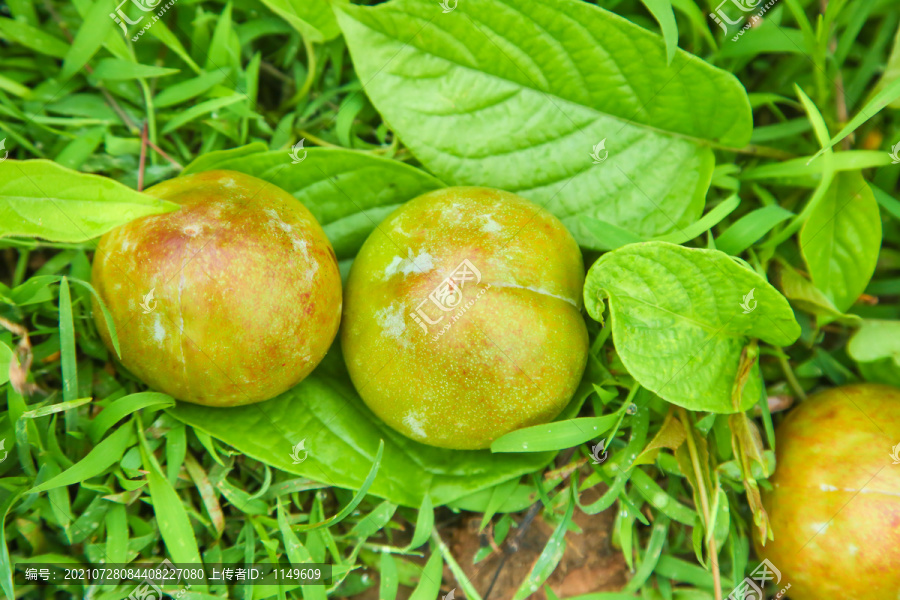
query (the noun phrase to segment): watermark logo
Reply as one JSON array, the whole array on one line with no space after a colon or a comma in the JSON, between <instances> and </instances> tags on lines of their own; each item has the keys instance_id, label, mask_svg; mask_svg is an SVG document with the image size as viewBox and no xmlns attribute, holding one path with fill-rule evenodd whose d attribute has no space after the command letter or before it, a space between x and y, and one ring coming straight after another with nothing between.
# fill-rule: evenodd
<instances>
[{"instance_id":1,"label":"watermark logo","mask_svg":"<svg viewBox=\"0 0 900 600\"><path fill-rule=\"evenodd\" d=\"M755 288L752 288L749 293L743 296L743 301L740 305L743 310L743 314L748 314L753 311L754 311L758 304L758 303L754 298L754 294Z\"/></svg>"},{"instance_id":2,"label":"watermark logo","mask_svg":"<svg viewBox=\"0 0 900 600\"><path fill-rule=\"evenodd\" d=\"M0 151L4 152L2 157L0 157L0 163L1 163L6 160L8 156L8 152L5 148L5 144L6 138L0 140Z\"/></svg>"},{"instance_id":3,"label":"watermark logo","mask_svg":"<svg viewBox=\"0 0 900 600\"><path fill-rule=\"evenodd\" d=\"M125 37L128 38L128 25L138 25L144 20L145 16L149 16L150 20L142 26L141 30L130 39L136 41L159 20L166 11L174 5L177 0L171 0L161 8L160 5L164 0L124 0L117 5L115 12L109 13L110 18L120 27ZM146 15L142 15L135 20L131 20L125 13L122 7L128 3L129 1L136 6L144 13L153 13L159 6L159 10L154 14Z\"/></svg>"},{"instance_id":4,"label":"watermark logo","mask_svg":"<svg viewBox=\"0 0 900 600\"><path fill-rule=\"evenodd\" d=\"M451 12L457 8L458 4L458 0L445 0L441 0L440 5L444 14Z\"/></svg>"},{"instance_id":5,"label":"watermark logo","mask_svg":"<svg viewBox=\"0 0 900 600\"><path fill-rule=\"evenodd\" d=\"M299 464L303 462L307 459L308 455L308 450L305 449L305 438L292 447L291 458L294 464Z\"/></svg>"},{"instance_id":6,"label":"watermark logo","mask_svg":"<svg viewBox=\"0 0 900 600\"><path fill-rule=\"evenodd\" d=\"M739 25L747 19L742 28L732 37L732 41L736 41L746 30L758 24L764 14L779 0L769 0L763 5L764 0L723 0L709 16L728 35L728 25ZM737 10L723 8L727 5L733 5ZM748 16L752 12L757 11L756 13Z\"/></svg>"},{"instance_id":7,"label":"watermark logo","mask_svg":"<svg viewBox=\"0 0 900 600\"><path fill-rule=\"evenodd\" d=\"M151 289L144 297L143 295L143 300L140 304L141 310L142 308L144 314L148 314L153 311L156 307L158 303L154 298L154 294L155 288L151 288Z\"/></svg>"},{"instance_id":8,"label":"watermark logo","mask_svg":"<svg viewBox=\"0 0 900 600\"><path fill-rule=\"evenodd\" d=\"M159 585L152 579L148 577L134 588L126 599L129 600L163 600L164 594ZM157 568L153 570L160 582L176 581L176 574L180 573L168 559L164 559ZM185 583L178 592L174 593L170 592L166 593L176 599L181 598L191 587L190 583ZM181 577L178 575L177 580L180 581Z\"/></svg>"},{"instance_id":9,"label":"watermark logo","mask_svg":"<svg viewBox=\"0 0 900 600\"><path fill-rule=\"evenodd\" d=\"M298 164L304 161L307 156L307 151L303 147L304 142L306 138L302 138L299 142L293 146L291 152L289 153L292 160L292 164ZM303 153L301 157L299 154L302 149Z\"/></svg>"},{"instance_id":10,"label":"watermark logo","mask_svg":"<svg viewBox=\"0 0 900 600\"><path fill-rule=\"evenodd\" d=\"M609 154L608 150L605 147L606 137L594 146L590 155L593 160L593 164L599 164L603 162L608 158Z\"/></svg>"},{"instance_id":11,"label":"watermark logo","mask_svg":"<svg viewBox=\"0 0 900 600\"><path fill-rule=\"evenodd\" d=\"M900 464L900 444L898 444L892 448L892 452L890 454L894 465ZM2 449L2 445L0 445L0 449Z\"/></svg>"},{"instance_id":12,"label":"watermark logo","mask_svg":"<svg viewBox=\"0 0 900 600\"><path fill-rule=\"evenodd\" d=\"M592 446L592 453L593 459L592 464L596 465L601 464L607 460L608 456L608 452L604 449L606 440L602 439L599 444Z\"/></svg>"},{"instance_id":13,"label":"watermark logo","mask_svg":"<svg viewBox=\"0 0 900 600\"><path fill-rule=\"evenodd\" d=\"M899 142L893 146L890 154L889 154L892 160L892 164L900 164L900 142ZM0 143L0 149L4 148L1 141Z\"/></svg>"},{"instance_id":14,"label":"watermark logo","mask_svg":"<svg viewBox=\"0 0 900 600\"><path fill-rule=\"evenodd\" d=\"M765 600L765 594L763 590L767 582L772 581L777 585L780 584L782 576L780 572L768 559L764 559L760 565L747 577L733 589L727 600ZM791 585L789 584L773 597L779 599L790 589Z\"/></svg>"},{"instance_id":15,"label":"watermark logo","mask_svg":"<svg viewBox=\"0 0 900 600\"><path fill-rule=\"evenodd\" d=\"M8 451L5 450L5 439L0 439L0 451L2 451L2 456L0 456L0 463L4 462L6 459L8 455Z\"/></svg>"},{"instance_id":16,"label":"watermark logo","mask_svg":"<svg viewBox=\"0 0 900 600\"><path fill-rule=\"evenodd\" d=\"M468 259L464 259L447 278L442 281L416 308L415 312L409 315L427 334L429 325L436 325L445 319L445 314L437 313L437 318L432 319L423 307L430 299L432 304L444 313L458 311L448 322L443 325L443 329L435 336L435 340L439 337L472 306L485 291L491 287L488 283L476 296L463 305L463 291L467 282L474 282L473 285L478 285L481 281L481 273Z\"/></svg>"},{"instance_id":17,"label":"watermark logo","mask_svg":"<svg viewBox=\"0 0 900 600\"><path fill-rule=\"evenodd\" d=\"M163 596L162 590L155 584L151 581L147 580L138 584L128 596L128 600L162 600Z\"/></svg>"}]
</instances>

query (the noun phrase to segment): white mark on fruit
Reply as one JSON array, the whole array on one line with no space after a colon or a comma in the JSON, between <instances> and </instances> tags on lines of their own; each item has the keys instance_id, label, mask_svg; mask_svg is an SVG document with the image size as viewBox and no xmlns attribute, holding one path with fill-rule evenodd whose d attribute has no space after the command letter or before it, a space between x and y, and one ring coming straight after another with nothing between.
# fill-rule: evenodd
<instances>
[{"instance_id":1,"label":"white mark on fruit","mask_svg":"<svg viewBox=\"0 0 900 600\"><path fill-rule=\"evenodd\" d=\"M399 303L395 302L389 306L377 311L375 315L377 323L381 326L383 336L395 339L400 339L406 328L404 316L405 312L405 305L401 302Z\"/></svg>"},{"instance_id":2,"label":"white mark on fruit","mask_svg":"<svg viewBox=\"0 0 900 600\"><path fill-rule=\"evenodd\" d=\"M424 416L418 412L408 412L403 419L403 424L407 426L416 437L423 439L427 437L424 428L422 420Z\"/></svg>"},{"instance_id":3,"label":"white mark on fruit","mask_svg":"<svg viewBox=\"0 0 900 600\"><path fill-rule=\"evenodd\" d=\"M493 214L488 214L486 215L480 215L480 219L481 218L486 220L484 224L481 229L483 232L492 233L496 233L501 231L502 227L500 224L493 220Z\"/></svg>"},{"instance_id":4,"label":"white mark on fruit","mask_svg":"<svg viewBox=\"0 0 900 600\"><path fill-rule=\"evenodd\" d=\"M310 265L306 272L306 279L311 282L314 278L317 272L319 267L318 263L315 259L310 257L308 250L308 242L304 240L292 235L291 238L292 245L294 249L302 253L304 260Z\"/></svg>"},{"instance_id":5,"label":"white mark on fruit","mask_svg":"<svg viewBox=\"0 0 900 600\"><path fill-rule=\"evenodd\" d=\"M160 345L163 341L166 333L162 323L162 318L158 313L153 327L153 334L154 338Z\"/></svg>"},{"instance_id":6,"label":"white mark on fruit","mask_svg":"<svg viewBox=\"0 0 900 600\"><path fill-rule=\"evenodd\" d=\"M195 237L202 229L202 225L190 224L184 227L182 231L187 235L191 237Z\"/></svg>"},{"instance_id":7,"label":"white mark on fruit","mask_svg":"<svg viewBox=\"0 0 900 600\"><path fill-rule=\"evenodd\" d=\"M859 548L853 544L849 544L848 547L848 552L851 556L855 556L858 552Z\"/></svg>"},{"instance_id":8,"label":"white mark on fruit","mask_svg":"<svg viewBox=\"0 0 900 600\"><path fill-rule=\"evenodd\" d=\"M817 533L824 534L827 530L829 526L829 523L811 523L811 529Z\"/></svg>"},{"instance_id":9,"label":"white mark on fruit","mask_svg":"<svg viewBox=\"0 0 900 600\"><path fill-rule=\"evenodd\" d=\"M265 214L270 217L269 224L270 225L280 228L284 232L288 233L292 231L292 226L285 223L280 217L276 210L270 208L264 210Z\"/></svg>"},{"instance_id":10,"label":"white mark on fruit","mask_svg":"<svg viewBox=\"0 0 900 600\"><path fill-rule=\"evenodd\" d=\"M397 273L401 273L405 276L413 272L420 273L426 273L430 271L434 268L433 257L423 249L419 250L418 256L414 256L413 250L408 247L407 258L404 259L399 256L394 256L391 263L385 268L384 275L385 281Z\"/></svg>"}]
</instances>

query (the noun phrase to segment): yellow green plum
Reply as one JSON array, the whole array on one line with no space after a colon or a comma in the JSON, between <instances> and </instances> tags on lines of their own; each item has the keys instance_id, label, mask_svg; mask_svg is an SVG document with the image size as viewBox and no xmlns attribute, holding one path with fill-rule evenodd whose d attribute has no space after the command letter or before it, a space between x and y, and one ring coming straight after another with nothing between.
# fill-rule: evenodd
<instances>
[{"instance_id":1,"label":"yellow green plum","mask_svg":"<svg viewBox=\"0 0 900 600\"><path fill-rule=\"evenodd\" d=\"M321 361L335 337L340 321L342 301L340 274L333 250L316 218L297 199L271 183L238 172L209 171L165 181L147 190L147 194L180 204L178 211L141 218L108 232L101 239L93 261L92 281L111 314L117 330L122 364L151 387L188 402L219 407L242 405L268 400L298 383ZM113 348L104 319L95 301L94 318L107 347Z\"/></svg>"},{"instance_id":2,"label":"yellow green plum","mask_svg":"<svg viewBox=\"0 0 900 600\"><path fill-rule=\"evenodd\" d=\"M787 595L793 600L820 600L826 598L840 598L848 600L896 600L900 591L900 464L895 464L891 456L900 449L900 416L900 389L876 384L855 384L827 390L811 396L789 414L776 430L776 470L771 480L772 490L762 495L775 538L762 547L757 544L757 555L768 560L782 573L781 588L790 585Z\"/></svg>"},{"instance_id":3,"label":"yellow green plum","mask_svg":"<svg viewBox=\"0 0 900 600\"><path fill-rule=\"evenodd\" d=\"M509 192L479 187L451 187L427 193L406 203L375 228L352 265L346 286L341 345L351 378L364 401L385 423L413 440L440 447L480 450L502 435L519 428L551 421L562 411L577 389L587 360L588 338L582 313L583 261L575 240L558 219L527 200Z\"/></svg>"}]
</instances>

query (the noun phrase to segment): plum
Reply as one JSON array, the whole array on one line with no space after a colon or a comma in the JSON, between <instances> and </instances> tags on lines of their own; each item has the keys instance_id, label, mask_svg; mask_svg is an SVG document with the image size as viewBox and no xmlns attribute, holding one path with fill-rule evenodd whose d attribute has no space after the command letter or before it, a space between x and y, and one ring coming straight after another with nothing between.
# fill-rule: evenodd
<instances>
[{"instance_id":1,"label":"plum","mask_svg":"<svg viewBox=\"0 0 900 600\"><path fill-rule=\"evenodd\" d=\"M900 389L876 384L856 384L835 388L813 395L792 411L776 430L776 469L771 481L773 488L762 497L776 538L762 547L757 546L758 555L769 560L782 574L781 587L791 584L787 595L793 600L817 600L825 598L841 598L851 600L896 600L900 595L900 466L891 459L900 448L893 449L900 441Z\"/></svg>"},{"instance_id":2,"label":"plum","mask_svg":"<svg viewBox=\"0 0 900 600\"><path fill-rule=\"evenodd\" d=\"M587 360L588 336L581 312L584 268L577 242L558 219L523 198L509 192L479 187L451 187L427 193L406 203L375 228L353 263L345 289L345 310L340 341L350 376L365 403L387 424L411 439L435 446L458 449L482 449L508 431L553 420L566 405L579 384Z\"/></svg>"},{"instance_id":3,"label":"plum","mask_svg":"<svg viewBox=\"0 0 900 600\"><path fill-rule=\"evenodd\" d=\"M337 332L342 306L340 274L333 250L317 220L297 199L275 185L238 172L209 171L165 181L147 190L148 194L182 205L175 212L141 218L108 232L101 239L94 258L92 276L95 287L111 313L121 345L121 363L150 386L187 402L222 407L260 402L280 394L306 377L325 355ZM95 302L94 317L106 345L112 348L105 321Z\"/></svg>"}]
</instances>

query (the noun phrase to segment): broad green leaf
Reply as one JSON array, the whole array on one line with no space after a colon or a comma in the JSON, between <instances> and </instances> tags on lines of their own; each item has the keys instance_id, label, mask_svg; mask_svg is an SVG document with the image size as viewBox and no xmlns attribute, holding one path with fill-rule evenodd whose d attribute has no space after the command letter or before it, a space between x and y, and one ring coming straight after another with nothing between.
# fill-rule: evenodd
<instances>
[{"instance_id":1,"label":"broad green leaf","mask_svg":"<svg viewBox=\"0 0 900 600\"><path fill-rule=\"evenodd\" d=\"M338 36L340 32L335 17L328 0L261 0L265 5L295 28L312 42L322 42L330 40Z\"/></svg>"},{"instance_id":2,"label":"broad green leaf","mask_svg":"<svg viewBox=\"0 0 900 600\"><path fill-rule=\"evenodd\" d=\"M804 277L789 265L783 264L781 270L781 288L784 295L799 309L830 319L836 319L843 316L830 299L810 281Z\"/></svg>"},{"instance_id":3,"label":"broad green leaf","mask_svg":"<svg viewBox=\"0 0 900 600\"><path fill-rule=\"evenodd\" d=\"M135 63L127 60L115 58L107 58L98 62L93 72L93 76L102 80L122 80L163 77L169 75L177 74L179 70Z\"/></svg>"},{"instance_id":4,"label":"broad green leaf","mask_svg":"<svg viewBox=\"0 0 900 600\"><path fill-rule=\"evenodd\" d=\"M847 347L848 354L859 363L866 363L879 364L882 370L892 374L888 381L900 379L900 321L882 320L864 320L861 327L851 339Z\"/></svg>"},{"instance_id":5,"label":"broad green leaf","mask_svg":"<svg viewBox=\"0 0 900 600\"><path fill-rule=\"evenodd\" d=\"M687 226L701 215L714 163L710 142L739 147L749 142L752 118L745 90L734 77L679 49L669 66L663 39L610 12L577 0L482 0L462 3L445 15L433 0L394 0L374 7L339 5L334 7L359 76L373 104L418 159L442 180L456 185L486 185L520 193L562 219L583 246L598 247L581 222L586 216L610 223L642 237L651 237Z\"/></svg>"},{"instance_id":6,"label":"broad green leaf","mask_svg":"<svg viewBox=\"0 0 900 600\"><path fill-rule=\"evenodd\" d=\"M369 490L370 494L404 506L419 507L427 494L440 506L496 484L542 468L551 461L554 453L502 454L495 455L488 451L461 451L444 449L417 443L392 430L370 412L351 385L339 356L330 354L316 371L297 386L281 395L264 403L225 409L212 408L181 402L167 410L172 416L233 446L248 456L285 471L343 488L359 490L373 466L380 440L384 439L384 449L380 467ZM304 439L308 457L296 465L292 457L292 447Z\"/></svg>"},{"instance_id":7,"label":"broad green leaf","mask_svg":"<svg viewBox=\"0 0 900 600\"><path fill-rule=\"evenodd\" d=\"M134 191L109 178L75 172L45 160L18 161L8 160L0 163L0 237L12 235L32 236L60 242L81 242L97 237L118 226L144 216L177 210L178 205Z\"/></svg>"},{"instance_id":8,"label":"broad green leaf","mask_svg":"<svg viewBox=\"0 0 900 600\"><path fill-rule=\"evenodd\" d=\"M339 259L352 258L376 225L402 204L418 195L443 187L442 183L424 172L399 162L349 150L310 148L302 162L293 165L289 150L251 153L244 149L237 149L205 156L188 166L185 172L190 173L214 169L227 169L249 174L274 184L292 194L310 210L323 227Z\"/></svg>"},{"instance_id":9,"label":"broad green leaf","mask_svg":"<svg viewBox=\"0 0 900 600\"><path fill-rule=\"evenodd\" d=\"M619 356L631 375L643 386L672 403L693 410L729 413L747 409L758 400L760 393L758 366L754 361L745 380L738 381L745 349L752 338L759 338L773 345L785 346L794 342L800 334L800 328L786 299L763 278L720 251L687 248L663 242L646 242L626 246L603 255L588 271L584 293L586 310L595 320L602 320L605 300L609 302L614 343ZM731 399L743 381L741 398Z\"/></svg>"},{"instance_id":10,"label":"broad green leaf","mask_svg":"<svg viewBox=\"0 0 900 600\"><path fill-rule=\"evenodd\" d=\"M586 246L601 250L612 250L631 243L646 241L642 238L626 230L601 220L588 217L584 217L581 223L583 230L594 238Z\"/></svg>"},{"instance_id":11,"label":"broad green leaf","mask_svg":"<svg viewBox=\"0 0 900 600\"><path fill-rule=\"evenodd\" d=\"M881 245L882 233L879 207L871 190L859 172L844 172L836 175L824 196L812 212L800 231L799 244L813 282L830 300L839 311L845 312L864 291L874 271Z\"/></svg>"}]
</instances>

